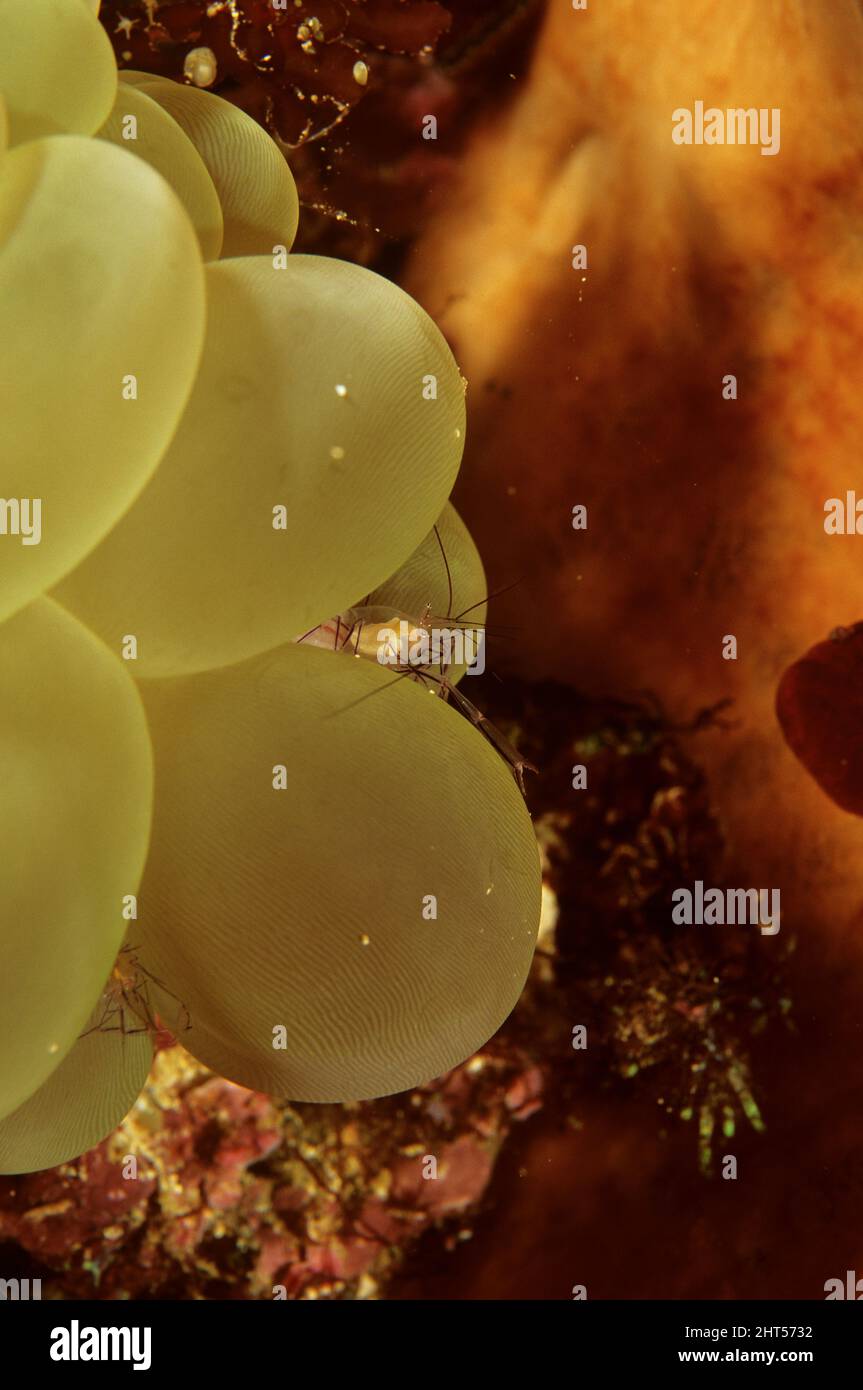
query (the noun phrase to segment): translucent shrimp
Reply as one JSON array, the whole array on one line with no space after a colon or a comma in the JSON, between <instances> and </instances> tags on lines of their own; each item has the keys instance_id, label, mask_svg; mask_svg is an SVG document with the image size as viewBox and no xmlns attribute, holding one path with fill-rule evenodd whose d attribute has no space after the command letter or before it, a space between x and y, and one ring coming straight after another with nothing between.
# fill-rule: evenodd
<instances>
[{"instance_id":1,"label":"translucent shrimp","mask_svg":"<svg viewBox=\"0 0 863 1390\"><path fill-rule=\"evenodd\" d=\"M299 641L350 654L357 659L373 660L390 668L397 677L411 678L445 700L449 701L465 715L509 764L523 795L525 791L524 770L538 771L475 705L450 678L448 673L453 666L464 666L479 674L484 668L485 625L465 621L468 614L481 606L487 600L481 600L456 615L451 614L453 595L451 573L437 526L434 530L446 569L449 598L447 615L436 618L429 603L416 616L382 605L359 604L300 637Z\"/></svg>"},{"instance_id":2,"label":"translucent shrimp","mask_svg":"<svg viewBox=\"0 0 863 1390\"><path fill-rule=\"evenodd\" d=\"M96 1032L118 1032L125 1037L146 1032L152 1035L161 1031L159 1020L150 998L150 984L154 986L179 1006L181 1020L178 1031L185 1032L192 1026L187 1006L160 980L142 965L135 947L125 946L120 950L102 995L102 1011L98 1021L82 1034L82 1038Z\"/></svg>"}]
</instances>

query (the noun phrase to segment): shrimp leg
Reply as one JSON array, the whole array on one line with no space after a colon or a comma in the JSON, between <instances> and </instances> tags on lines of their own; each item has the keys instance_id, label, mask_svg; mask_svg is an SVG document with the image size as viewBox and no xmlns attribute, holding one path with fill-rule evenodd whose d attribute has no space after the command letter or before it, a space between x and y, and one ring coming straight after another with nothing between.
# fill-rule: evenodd
<instances>
[{"instance_id":1,"label":"shrimp leg","mask_svg":"<svg viewBox=\"0 0 863 1390\"><path fill-rule=\"evenodd\" d=\"M522 794L525 794L524 773L525 769L537 773L538 769L528 760L522 756L514 745L457 687L444 678L438 682L441 686L441 694L445 700L450 700L475 726L508 763L512 770ZM425 679L437 679L425 673Z\"/></svg>"}]
</instances>

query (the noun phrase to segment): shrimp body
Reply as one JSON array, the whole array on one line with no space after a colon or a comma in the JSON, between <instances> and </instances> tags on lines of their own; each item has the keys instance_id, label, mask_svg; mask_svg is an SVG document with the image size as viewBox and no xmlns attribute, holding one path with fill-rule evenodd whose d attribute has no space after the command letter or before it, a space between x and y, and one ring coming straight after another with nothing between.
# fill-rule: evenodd
<instances>
[{"instance_id":1,"label":"shrimp body","mask_svg":"<svg viewBox=\"0 0 863 1390\"><path fill-rule=\"evenodd\" d=\"M389 668L398 676L409 677L458 708L508 763L523 794L525 770L538 771L450 679L448 672L453 667L468 668L477 675L484 670L485 625L464 622L465 615L481 605L477 604L452 617L452 581L439 533L434 527L447 572L449 591L448 613L444 618L434 615L431 604L426 604L417 617L385 605L361 604L353 606L337 617L315 627L296 640L352 655L356 659L372 660Z\"/></svg>"},{"instance_id":2,"label":"shrimp body","mask_svg":"<svg viewBox=\"0 0 863 1390\"><path fill-rule=\"evenodd\" d=\"M102 995L101 1012L98 1022L80 1036L85 1037L94 1032L119 1032L124 1036L143 1033L157 1034L160 1030L160 1023L150 999L150 983L179 1004L182 1020L180 1031L186 1031L191 1025L187 1008L167 987L161 980L143 967L133 947L124 945L120 950Z\"/></svg>"},{"instance_id":3,"label":"shrimp body","mask_svg":"<svg viewBox=\"0 0 863 1390\"><path fill-rule=\"evenodd\" d=\"M444 669L453 662L451 650L453 630L434 627L428 605L419 617L377 606L360 606L349 610L344 616L351 634L347 644L352 652L402 672L419 671L428 668Z\"/></svg>"},{"instance_id":4,"label":"shrimp body","mask_svg":"<svg viewBox=\"0 0 863 1390\"><path fill-rule=\"evenodd\" d=\"M375 661L399 673L420 672L427 669L443 673L452 666L461 665L476 667L483 653L484 629L476 625L470 625L451 619L435 619L428 604L418 617L383 605L356 605L338 617L323 624L300 640L333 650L344 650L356 657Z\"/></svg>"}]
</instances>

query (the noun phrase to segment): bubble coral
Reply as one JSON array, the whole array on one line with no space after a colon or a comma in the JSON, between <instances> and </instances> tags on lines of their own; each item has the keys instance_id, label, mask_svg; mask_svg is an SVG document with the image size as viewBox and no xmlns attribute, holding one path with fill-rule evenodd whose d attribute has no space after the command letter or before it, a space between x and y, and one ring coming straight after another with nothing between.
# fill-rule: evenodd
<instances>
[{"instance_id":1,"label":"bubble coral","mask_svg":"<svg viewBox=\"0 0 863 1390\"><path fill-rule=\"evenodd\" d=\"M528 971L539 917L540 863L529 815L505 765L477 731L442 700L370 663L296 643L301 632L364 600L451 612L436 522L461 608L483 600L482 566L467 531L447 503L464 443L465 386L443 336L407 294L372 272L327 258L289 255L299 208L284 156L249 117L212 94L117 68L90 0L0 0L0 310L8 330L0 347L0 841L3 845L0 1171L21 1173L80 1155L121 1121L147 1075L155 1018L166 1019L194 1054L236 1082L305 1101L371 1098L427 1081L483 1044L514 1006Z\"/></svg>"}]
</instances>

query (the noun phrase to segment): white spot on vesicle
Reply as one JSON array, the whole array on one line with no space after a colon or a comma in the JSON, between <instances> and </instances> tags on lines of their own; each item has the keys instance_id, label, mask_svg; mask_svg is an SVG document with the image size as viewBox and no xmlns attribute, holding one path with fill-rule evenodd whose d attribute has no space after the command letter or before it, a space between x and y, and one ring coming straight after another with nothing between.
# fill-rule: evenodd
<instances>
[{"instance_id":1,"label":"white spot on vesicle","mask_svg":"<svg viewBox=\"0 0 863 1390\"><path fill-rule=\"evenodd\" d=\"M198 47L189 51L184 62L184 75L187 80L198 88L207 88L213 85L217 76L217 60L214 51L208 47Z\"/></svg>"}]
</instances>

